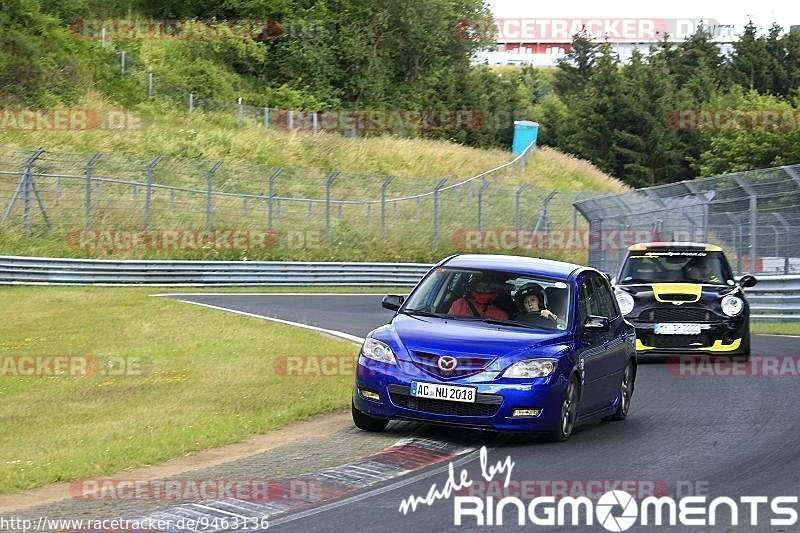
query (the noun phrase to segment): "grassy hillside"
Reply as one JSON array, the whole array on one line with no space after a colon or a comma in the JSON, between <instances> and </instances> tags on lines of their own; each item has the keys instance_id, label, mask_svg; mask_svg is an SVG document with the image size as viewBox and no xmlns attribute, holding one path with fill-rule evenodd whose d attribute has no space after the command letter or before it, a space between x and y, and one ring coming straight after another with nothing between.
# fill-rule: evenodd
<instances>
[{"instance_id":1,"label":"grassy hillside","mask_svg":"<svg viewBox=\"0 0 800 533\"><path fill-rule=\"evenodd\" d=\"M10 157L14 150L44 147L49 153L44 164L61 159L70 161L79 176L92 153L102 152L118 161L114 170L96 171L95 176L118 177L127 170L119 157L124 154L139 162L161 155L210 161L225 160L225 171L216 177L226 192L264 195L266 172L252 165L306 169L339 170L355 174L343 174L334 187L333 199L377 200L383 175L398 176L389 191L388 198L430 191L437 179L446 177L451 184L512 160L508 151L476 149L445 141L379 136L355 139L334 133L289 132L250 123L238 128L232 116L209 114L183 115L153 108L139 110L152 118L144 128L135 130L39 131L1 131L0 138L2 164L5 169L19 168L21 160ZM266 249L230 250L90 250L75 247L67 236L84 229L83 180L68 180L58 185L54 178L36 178L54 228L48 231L37 218L33 238L22 233L22 206L18 203L9 223L0 229L0 253L7 254L80 257L264 259L277 260L408 260L431 261L460 249L455 234L460 230L477 228L477 192L481 182L442 193L440 201L440 246L432 247L433 196L398 203L387 216L387 239L381 239L378 230L378 205L352 205L333 213L331 242L320 242L325 228L324 205L284 201L275 221L277 244ZM624 190L624 185L583 161L546 147L536 152L524 170L494 175L484 196L482 228L502 229L514 227L514 194L523 183L530 186L522 198L522 227L531 229L537 221L543 198L552 190L560 191L550 207L551 227L572 227L572 199L579 190L598 193ZM141 198L122 188L103 183L102 204L94 207L92 225L94 229L135 230L143 227ZM150 229L205 229L205 196L201 194L178 196L176 200L154 194ZM245 206L236 198L215 198L214 229L265 229L267 202L262 198L255 198ZM323 172L314 175L301 173L279 179L276 196L324 198ZM177 158L156 174L155 182L204 190L205 182L201 171L184 175L170 174L193 163ZM584 261L582 252L502 250L511 253L524 253ZM18 176L0 176L0 193L9 198ZM308 231L311 235L306 243L289 242L287 232ZM126 178L142 182L144 174L135 172Z\"/></svg>"}]
</instances>

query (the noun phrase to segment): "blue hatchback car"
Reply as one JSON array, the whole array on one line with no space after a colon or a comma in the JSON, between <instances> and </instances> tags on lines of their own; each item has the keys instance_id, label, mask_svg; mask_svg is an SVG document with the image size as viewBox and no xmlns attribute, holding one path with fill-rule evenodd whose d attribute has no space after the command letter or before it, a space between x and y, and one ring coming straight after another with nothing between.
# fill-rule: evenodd
<instances>
[{"instance_id":1,"label":"blue hatchback car","mask_svg":"<svg viewBox=\"0 0 800 533\"><path fill-rule=\"evenodd\" d=\"M504 431L544 433L555 441L567 441L577 423L593 418L624 420L628 414L636 373L635 328L623 318L607 277L595 269L567 263L525 257L496 255L458 255L445 259L431 269L408 296L385 296L383 306L396 312L391 322L370 332L360 350L351 407L355 426L368 431L382 431L392 418Z\"/></svg>"}]
</instances>

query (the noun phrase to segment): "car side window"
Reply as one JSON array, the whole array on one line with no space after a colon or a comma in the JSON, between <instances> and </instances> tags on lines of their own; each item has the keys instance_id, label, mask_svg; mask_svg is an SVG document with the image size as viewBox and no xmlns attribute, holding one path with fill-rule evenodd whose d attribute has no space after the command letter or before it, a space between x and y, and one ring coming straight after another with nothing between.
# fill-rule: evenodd
<instances>
[{"instance_id":1,"label":"car side window","mask_svg":"<svg viewBox=\"0 0 800 533\"><path fill-rule=\"evenodd\" d=\"M599 276L593 275L590 279L593 286L592 295L593 295L591 308L591 314L604 317L610 320L614 319L618 314L610 288L607 282Z\"/></svg>"},{"instance_id":2,"label":"car side window","mask_svg":"<svg viewBox=\"0 0 800 533\"><path fill-rule=\"evenodd\" d=\"M592 314L593 298L593 288L590 282L590 278L586 277L580 282L579 291L579 319L581 325L585 323L588 316Z\"/></svg>"}]
</instances>

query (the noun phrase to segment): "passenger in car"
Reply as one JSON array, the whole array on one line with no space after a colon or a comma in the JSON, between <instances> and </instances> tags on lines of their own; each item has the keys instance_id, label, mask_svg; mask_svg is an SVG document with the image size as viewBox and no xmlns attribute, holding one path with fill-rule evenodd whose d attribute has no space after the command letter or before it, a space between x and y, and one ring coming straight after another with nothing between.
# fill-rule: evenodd
<instances>
[{"instance_id":1,"label":"passenger in car","mask_svg":"<svg viewBox=\"0 0 800 533\"><path fill-rule=\"evenodd\" d=\"M509 318L509 314L501 308L496 305L496 301L499 295L496 291L492 289L492 280L487 277L482 277L477 279L473 282L471 291L466 295L453 302L448 312L450 315L468 316L506 320Z\"/></svg>"}]
</instances>

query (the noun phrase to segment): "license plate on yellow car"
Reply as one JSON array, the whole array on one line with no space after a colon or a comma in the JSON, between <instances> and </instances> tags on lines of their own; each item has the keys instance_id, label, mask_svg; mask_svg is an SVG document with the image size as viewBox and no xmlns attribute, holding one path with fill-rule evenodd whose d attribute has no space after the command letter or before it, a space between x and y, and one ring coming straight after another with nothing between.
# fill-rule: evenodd
<instances>
[{"instance_id":1,"label":"license plate on yellow car","mask_svg":"<svg viewBox=\"0 0 800 533\"><path fill-rule=\"evenodd\" d=\"M657 334L686 335L699 335L701 332L701 324L681 323L656 323L654 326L654 333Z\"/></svg>"}]
</instances>

